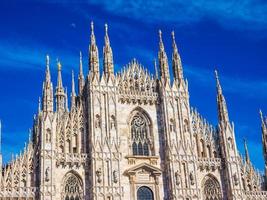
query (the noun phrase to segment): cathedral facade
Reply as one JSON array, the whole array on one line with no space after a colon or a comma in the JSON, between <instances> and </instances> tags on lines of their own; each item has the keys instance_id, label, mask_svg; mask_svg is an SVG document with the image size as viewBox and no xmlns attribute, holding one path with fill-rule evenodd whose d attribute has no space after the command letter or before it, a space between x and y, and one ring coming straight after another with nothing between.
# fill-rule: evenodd
<instances>
[{"instance_id":1,"label":"cathedral facade","mask_svg":"<svg viewBox=\"0 0 267 200\"><path fill-rule=\"evenodd\" d=\"M69 104L67 91L64 87L61 74L62 66L58 61L58 75L55 90L51 81L49 57L47 55L45 78L43 85L42 97L39 102L38 112L34 117L32 133L28 143L22 152L1 168L0 185L0 199L11 200L111 200L228 200L255 199L260 200L267 199L266 187L267 183L265 176L259 173L252 165L246 144L245 143L246 154L244 159L237 149L233 124L230 121L226 103L218 76L216 71L218 125L212 126L195 109L190 106L188 84L183 74L183 68L173 32L172 37L173 43L172 64L170 68L164 46L160 30L159 35L158 66L155 61L156 74L153 75L135 59L125 66L120 72L114 73L113 55L106 25L103 52L103 71L100 71L100 64L93 23L92 22L89 50L89 72L85 75L83 71L82 54L80 58L77 92L74 75L72 72L72 86ZM261 114L262 136L265 161L265 167L267 170L267 122ZM171 82L169 68L173 70L173 80Z\"/></svg>"}]
</instances>

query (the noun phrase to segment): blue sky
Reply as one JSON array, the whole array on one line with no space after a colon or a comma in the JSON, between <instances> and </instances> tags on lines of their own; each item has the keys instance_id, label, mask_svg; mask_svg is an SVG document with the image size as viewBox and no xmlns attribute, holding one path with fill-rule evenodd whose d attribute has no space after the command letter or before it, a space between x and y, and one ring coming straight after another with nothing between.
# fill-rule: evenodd
<instances>
[{"instance_id":1,"label":"blue sky","mask_svg":"<svg viewBox=\"0 0 267 200\"><path fill-rule=\"evenodd\" d=\"M70 87L71 69L77 74L79 61L79 51L83 51L84 73L88 71L87 62L90 28L90 21L94 20L96 37L101 59L104 36L104 24L109 23L109 33L114 56L115 70L119 69L135 58L154 73L153 64L153 59L157 57L158 45L158 29L162 30L165 47L171 64L171 30L175 31L177 44L182 58L185 76L189 80L190 99L191 105L197 108L199 112L213 124L217 124L216 93L214 75L214 70L218 69L228 106L230 118L235 124L237 142L240 152L243 153L243 138L247 139L252 161L256 167L262 170L264 165L262 152L259 113L260 107L267 115L267 91L267 61L266 57L267 39L267 2L262 0L242 0L230 1L196 0L192 1L174 0L165 1L159 0L126 0L100 1L102 0L84 1L1 1L0 7L0 117L3 123L3 140L2 149L5 163L11 158L11 152L18 153L28 139L28 130L32 125L33 114L37 112L38 98L41 94L42 84L45 68L45 55L50 54L51 63L52 79L56 81L56 58L60 58L63 68L63 81L65 86Z\"/></svg>"}]
</instances>

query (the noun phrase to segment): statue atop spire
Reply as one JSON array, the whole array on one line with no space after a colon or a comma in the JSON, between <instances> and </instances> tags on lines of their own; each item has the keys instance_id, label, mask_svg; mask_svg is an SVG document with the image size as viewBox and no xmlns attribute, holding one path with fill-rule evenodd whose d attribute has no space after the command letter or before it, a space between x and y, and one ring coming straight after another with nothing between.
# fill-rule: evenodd
<instances>
[{"instance_id":1,"label":"statue atop spire","mask_svg":"<svg viewBox=\"0 0 267 200\"><path fill-rule=\"evenodd\" d=\"M50 68L49 64L50 66L49 59L49 55L47 55L46 58L46 81L49 82L51 81Z\"/></svg>"},{"instance_id":2,"label":"statue atop spire","mask_svg":"<svg viewBox=\"0 0 267 200\"><path fill-rule=\"evenodd\" d=\"M110 47L110 42L108 34L108 26L109 25L105 24L105 43L103 49L103 59L104 73L106 77L109 77L114 75L114 70L113 59L113 55L111 45Z\"/></svg>"},{"instance_id":3,"label":"statue atop spire","mask_svg":"<svg viewBox=\"0 0 267 200\"><path fill-rule=\"evenodd\" d=\"M250 163L250 158L248 149L247 144L245 138L244 140L244 145L245 153L245 157L246 163Z\"/></svg>"},{"instance_id":4,"label":"statue atop spire","mask_svg":"<svg viewBox=\"0 0 267 200\"><path fill-rule=\"evenodd\" d=\"M172 45L173 49L172 58L173 71L174 79L179 81L177 82L181 83L183 80L183 70L181 62L181 60L178 50L175 40L175 34L173 30L172 32Z\"/></svg>"},{"instance_id":5,"label":"statue atop spire","mask_svg":"<svg viewBox=\"0 0 267 200\"><path fill-rule=\"evenodd\" d=\"M169 71L168 60L167 55L165 51L163 42L162 37L162 33L160 29L159 31L159 50L158 55L159 63L160 73L160 77L163 81L165 83L170 81L170 76Z\"/></svg>"},{"instance_id":6,"label":"statue atop spire","mask_svg":"<svg viewBox=\"0 0 267 200\"><path fill-rule=\"evenodd\" d=\"M82 53L80 50L80 59L79 70L79 74L78 78L79 82L78 84L79 90L79 95L81 95L83 87L84 87L84 81L83 68L82 57Z\"/></svg>"},{"instance_id":7,"label":"statue atop spire","mask_svg":"<svg viewBox=\"0 0 267 200\"><path fill-rule=\"evenodd\" d=\"M50 68L49 55L47 55L46 58L46 68L45 81L43 83L43 87L42 104L42 108L44 112L52 112L53 110L53 85L51 81Z\"/></svg>"},{"instance_id":8,"label":"statue atop spire","mask_svg":"<svg viewBox=\"0 0 267 200\"><path fill-rule=\"evenodd\" d=\"M75 106L75 97L76 99L75 85L74 73L72 70L72 85L71 100L71 108L72 110Z\"/></svg>"},{"instance_id":9,"label":"statue atop spire","mask_svg":"<svg viewBox=\"0 0 267 200\"><path fill-rule=\"evenodd\" d=\"M99 78L99 64L98 49L96 43L96 41L94 33L94 25L92 21L91 24L91 39L89 49L89 67L91 74L92 72L93 77L97 77L98 80Z\"/></svg>"},{"instance_id":10,"label":"statue atop spire","mask_svg":"<svg viewBox=\"0 0 267 200\"><path fill-rule=\"evenodd\" d=\"M56 95L55 93L56 97L56 110L59 111L64 110L65 104L64 106L65 102L66 94L65 96L62 80L62 73L61 75L62 66L59 60L57 60L58 74L57 80Z\"/></svg>"},{"instance_id":11,"label":"statue atop spire","mask_svg":"<svg viewBox=\"0 0 267 200\"><path fill-rule=\"evenodd\" d=\"M215 70L216 83L217 87L217 100L218 112L219 122L228 123L229 123L229 120L228 111L225 99L223 93L222 94L222 89L220 83L217 71Z\"/></svg>"}]
</instances>

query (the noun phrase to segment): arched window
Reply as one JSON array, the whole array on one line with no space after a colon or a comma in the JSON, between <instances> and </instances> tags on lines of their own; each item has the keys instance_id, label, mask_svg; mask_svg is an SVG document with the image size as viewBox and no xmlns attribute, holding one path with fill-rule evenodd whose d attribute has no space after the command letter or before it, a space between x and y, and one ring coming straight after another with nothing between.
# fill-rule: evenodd
<instances>
[{"instance_id":1,"label":"arched window","mask_svg":"<svg viewBox=\"0 0 267 200\"><path fill-rule=\"evenodd\" d=\"M144 187L140 187L137 192L137 200L153 200L154 198L153 199L153 194L152 190L147 187L143 186Z\"/></svg>"},{"instance_id":2,"label":"arched window","mask_svg":"<svg viewBox=\"0 0 267 200\"><path fill-rule=\"evenodd\" d=\"M151 155L151 144L150 129L147 118L146 118L140 113L136 113L132 119L131 124L131 142L133 156L134 155L148 156Z\"/></svg>"},{"instance_id":3,"label":"arched window","mask_svg":"<svg viewBox=\"0 0 267 200\"><path fill-rule=\"evenodd\" d=\"M84 196L83 195L83 186L82 182L79 177L78 178L75 174L69 173L65 179L65 181L63 187L62 196L62 200L83 200Z\"/></svg>"},{"instance_id":4,"label":"arched window","mask_svg":"<svg viewBox=\"0 0 267 200\"><path fill-rule=\"evenodd\" d=\"M208 200L222 200L222 197L220 185L219 183L214 177L210 176L206 176L203 180L202 185L203 199Z\"/></svg>"}]
</instances>

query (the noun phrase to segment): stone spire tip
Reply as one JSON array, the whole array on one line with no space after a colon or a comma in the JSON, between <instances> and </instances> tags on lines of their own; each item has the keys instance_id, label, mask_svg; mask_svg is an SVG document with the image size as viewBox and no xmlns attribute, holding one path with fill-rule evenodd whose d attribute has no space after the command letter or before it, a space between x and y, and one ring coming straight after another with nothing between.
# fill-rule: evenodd
<instances>
[{"instance_id":1,"label":"stone spire tip","mask_svg":"<svg viewBox=\"0 0 267 200\"><path fill-rule=\"evenodd\" d=\"M108 26L106 22L105 24L105 33L107 36L108 32Z\"/></svg>"},{"instance_id":2,"label":"stone spire tip","mask_svg":"<svg viewBox=\"0 0 267 200\"><path fill-rule=\"evenodd\" d=\"M94 30L94 24L92 20L91 22L91 31L93 34Z\"/></svg>"}]
</instances>

